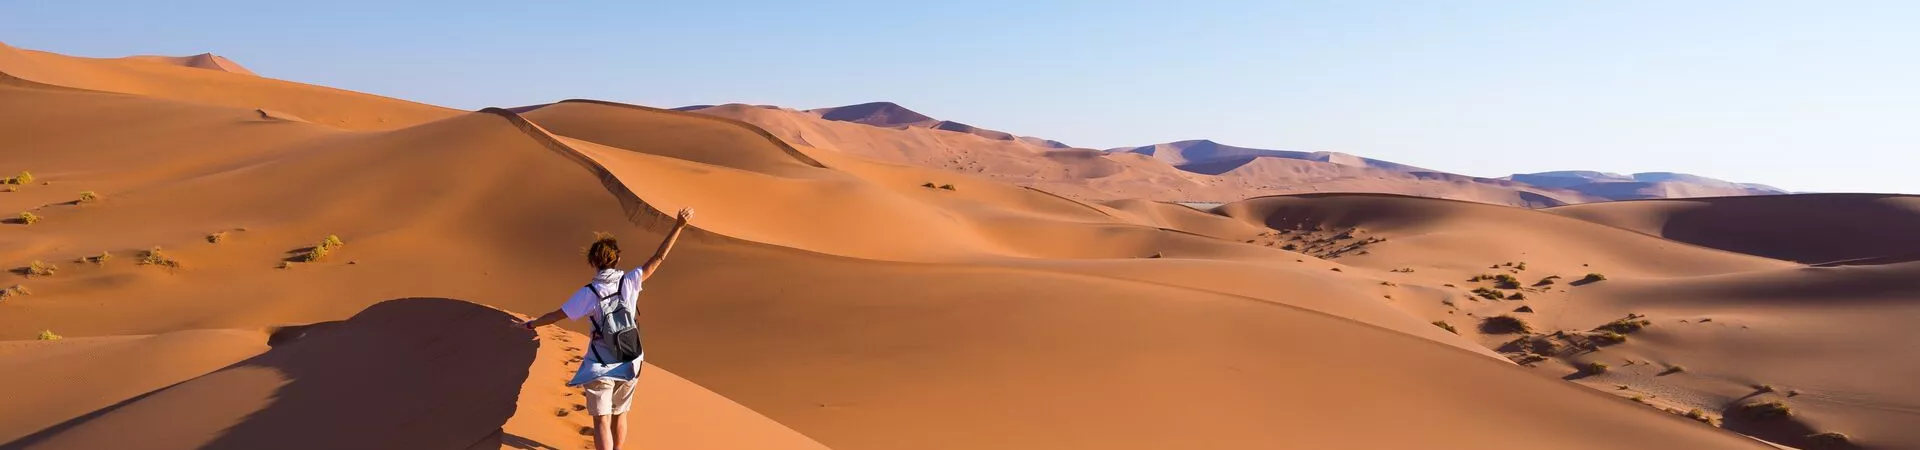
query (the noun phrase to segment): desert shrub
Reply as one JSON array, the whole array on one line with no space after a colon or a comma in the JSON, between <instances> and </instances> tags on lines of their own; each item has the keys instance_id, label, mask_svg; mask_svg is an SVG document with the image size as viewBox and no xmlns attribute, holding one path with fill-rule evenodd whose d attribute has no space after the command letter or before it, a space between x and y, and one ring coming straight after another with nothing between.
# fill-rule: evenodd
<instances>
[{"instance_id":1,"label":"desert shrub","mask_svg":"<svg viewBox=\"0 0 1920 450\"><path fill-rule=\"evenodd\" d=\"M1506 299L1506 295L1499 291L1482 287L1473 289L1472 293L1483 298L1491 300L1501 300Z\"/></svg>"},{"instance_id":2,"label":"desert shrub","mask_svg":"<svg viewBox=\"0 0 1920 450\"><path fill-rule=\"evenodd\" d=\"M1493 277L1495 284L1495 286L1504 289L1516 289L1520 287L1520 283L1517 278L1510 274L1499 274Z\"/></svg>"},{"instance_id":3,"label":"desert shrub","mask_svg":"<svg viewBox=\"0 0 1920 450\"><path fill-rule=\"evenodd\" d=\"M1815 449L1826 449L1853 448L1851 441L1849 436L1843 433L1835 432L1825 432L1819 433L1809 434L1803 437L1813 446L1808 448Z\"/></svg>"},{"instance_id":4,"label":"desert shrub","mask_svg":"<svg viewBox=\"0 0 1920 450\"><path fill-rule=\"evenodd\" d=\"M953 191L957 190L955 186L951 184L943 184L939 186L939 189L950 190L948 191Z\"/></svg>"},{"instance_id":5,"label":"desert shrub","mask_svg":"<svg viewBox=\"0 0 1920 450\"><path fill-rule=\"evenodd\" d=\"M1702 410L1696 408L1690 410L1683 415L1688 418L1711 425L1713 420Z\"/></svg>"},{"instance_id":6,"label":"desert shrub","mask_svg":"<svg viewBox=\"0 0 1920 450\"><path fill-rule=\"evenodd\" d=\"M1601 362L1595 361L1580 366L1581 372L1590 375L1597 375L1606 373L1610 367L1606 364Z\"/></svg>"},{"instance_id":7,"label":"desert shrub","mask_svg":"<svg viewBox=\"0 0 1920 450\"><path fill-rule=\"evenodd\" d=\"M50 276L54 275L58 268L57 266L37 260L35 260L20 271L27 277L46 276Z\"/></svg>"},{"instance_id":8,"label":"desert shrub","mask_svg":"<svg viewBox=\"0 0 1920 450\"><path fill-rule=\"evenodd\" d=\"M1398 273L1411 273L1415 270L1411 268L1398 268L1391 270L1391 272Z\"/></svg>"},{"instance_id":9,"label":"desert shrub","mask_svg":"<svg viewBox=\"0 0 1920 450\"><path fill-rule=\"evenodd\" d=\"M306 253L301 256L301 260L304 262L316 262L328 256L331 252L331 248L324 246L316 246L309 249Z\"/></svg>"},{"instance_id":10,"label":"desert shrub","mask_svg":"<svg viewBox=\"0 0 1920 450\"><path fill-rule=\"evenodd\" d=\"M1682 365L1674 365L1669 367L1669 368L1662 372L1662 374L1668 374L1683 373L1687 371L1686 367Z\"/></svg>"},{"instance_id":11,"label":"desert shrub","mask_svg":"<svg viewBox=\"0 0 1920 450\"><path fill-rule=\"evenodd\" d=\"M31 295L31 291L23 285L15 285L4 289L0 289L0 299L4 299L13 297Z\"/></svg>"},{"instance_id":12,"label":"desert shrub","mask_svg":"<svg viewBox=\"0 0 1920 450\"><path fill-rule=\"evenodd\" d=\"M1484 319L1482 326L1482 330L1490 334L1509 334L1514 333L1529 334L1533 331L1528 324L1522 319L1509 315L1501 315Z\"/></svg>"},{"instance_id":13,"label":"desert shrub","mask_svg":"<svg viewBox=\"0 0 1920 450\"><path fill-rule=\"evenodd\" d=\"M1763 384L1755 387L1757 393L1772 393L1777 392L1775 388L1768 384Z\"/></svg>"},{"instance_id":14,"label":"desert shrub","mask_svg":"<svg viewBox=\"0 0 1920 450\"><path fill-rule=\"evenodd\" d=\"M1529 351L1543 355L1553 355L1558 353L1563 349L1563 345L1556 341L1549 339L1530 340L1527 344Z\"/></svg>"},{"instance_id":15,"label":"desert shrub","mask_svg":"<svg viewBox=\"0 0 1920 450\"><path fill-rule=\"evenodd\" d=\"M1518 265L1512 266L1515 268L1519 270L1526 270L1528 265L1524 262L1520 262L1516 264Z\"/></svg>"},{"instance_id":16,"label":"desert shrub","mask_svg":"<svg viewBox=\"0 0 1920 450\"><path fill-rule=\"evenodd\" d=\"M1432 324L1449 332L1456 334L1458 334L1457 328L1444 321L1433 321Z\"/></svg>"},{"instance_id":17,"label":"desert shrub","mask_svg":"<svg viewBox=\"0 0 1920 450\"><path fill-rule=\"evenodd\" d=\"M100 255L92 256L82 258L87 262L95 264L103 264L113 258L113 255L109 252L103 251Z\"/></svg>"},{"instance_id":18,"label":"desert shrub","mask_svg":"<svg viewBox=\"0 0 1920 450\"><path fill-rule=\"evenodd\" d=\"M223 231L208 234L205 238L207 242L215 244L219 243L223 241L227 235L227 232Z\"/></svg>"},{"instance_id":19,"label":"desert shrub","mask_svg":"<svg viewBox=\"0 0 1920 450\"><path fill-rule=\"evenodd\" d=\"M1784 418L1792 416L1791 408L1783 402L1779 401L1770 401L1751 403L1741 406L1739 412L1749 418L1756 420L1763 420L1777 418Z\"/></svg>"},{"instance_id":20,"label":"desert shrub","mask_svg":"<svg viewBox=\"0 0 1920 450\"><path fill-rule=\"evenodd\" d=\"M1589 273L1580 281L1583 283L1591 283L1595 282L1604 281L1608 279L1605 275L1598 273Z\"/></svg>"},{"instance_id":21,"label":"desert shrub","mask_svg":"<svg viewBox=\"0 0 1920 450\"><path fill-rule=\"evenodd\" d=\"M937 188L937 185L931 182L929 182L922 184L921 187L932 189L933 188Z\"/></svg>"},{"instance_id":22,"label":"desert shrub","mask_svg":"<svg viewBox=\"0 0 1920 450\"><path fill-rule=\"evenodd\" d=\"M287 269L292 267L291 262L287 261L281 261L279 265L275 268L282 269Z\"/></svg>"},{"instance_id":23,"label":"desert shrub","mask_svg":"<svg viewBox=\"0 0 1920 450\"><path fill-rule=\"evenodd\" d=\"M1526 299L1524 293L1516 292L1511 294L1506 297L1507 300L1513 300L1517 301Z\"/></svg>"},{"instance_id":24,"label":"desert shrub","mask_svg":"<svg viewBox=\"0 0 1920 450\"><path fill-rule=\"evenodd\" d=\"M97 194L92 191L84 191L79 194L78 203L91 203L97 201L99 198Z\"/></svg>"},{"instance_id":25,"label":"desert shrub","mask_svg":"<svg viewBox=\"0 0 1920 450\"><path fill-rule=\"evenodd\" d=\"M43 218L31 212L21 212L13 222L30 225L40 222Z\"/></svg>"},{"instance_id":26,"label":"desert shrub","mask_svg":"<svg viewBox=\"0 0 1920 450\"><path fill-rule=\"evenodd\" d=\"M1635 395L1628 400L1638 403L1645 404L1649 403L1648 400L1645 396Z\"/></svg>"},{"instance_id":27,"label":"desert shrub","mask_svg":"<svg viewBox=\"0 0 1920 450\"><path fill-rule=\"evenodd\" d=\"M4 184L21 185L30 184L34 179L33 175L27 171L22 171L19 175L3 179L0 179L0 181L4 181Z\"/></svg>"},{"instance_id":28,"label":"desert shrub","mask_svg":"<svg viewBox=\"0 0 1920 450\"><path fill-rule=\"evenodd\" d=\"M1652 323L1650 320L1637 320L1631 317L1614 321L1595 328L1594 331L1609 331L1617 333L1630 333L1638 331Z\"/></svg>"},{"instance_id":29,"label":"desert shrub","mask_svg":"<svg viewBox=\"0 0 1920 450\"><path fill-rule=\"evenodd\" d=\"M1615 332L1607 331L1591 336L1591 338L1597 345L1611 345L1623 343L1627 340L1626 336Z\"/></svg>"},{"instance_id":30,"label":"desert shrub","mask_svg":"<svg viewBox=\"0 0 1920 450\"><path fill-rule=\"evenodd\" d=\"M1299 250L1299 246L1293 243L1289 243L1282 246L1281 249L1289 251L1294 251Z\"/></svg>"},{"instance_id":31,"label":"desert shrub","mask_svg":"<svg viewBox=\"0 0 1920 450\"><path fill-rule=\"evenodd\" d=\"M58 340L62 339L62 336L56 334L49 330L44 330L37 336L36 340L47 341Z\"/></svg>"},{"instance_id":32,"label":"desert shrub","mask_svg":"<svg viewBox=\"0 0 1920 450\"><path fill-rule=\"evenodd\" d=\"M311 248L300 259L305 262L314 262L325 258L333 251L345 245L336 235L329 235Z\"/></svg>"},{"instance_id":33,"label":"desert shrub","mask_svg":"<svg viewBox=\"0 0 1920 450\"><path fill-rule=\"evenodd\" d=\"M161 247L156 246L148 250L142 251L138 256L138 265L149 265L160 266L170 268L178 268L181 263L165 254Z\"/></svg>"}]
</instances>

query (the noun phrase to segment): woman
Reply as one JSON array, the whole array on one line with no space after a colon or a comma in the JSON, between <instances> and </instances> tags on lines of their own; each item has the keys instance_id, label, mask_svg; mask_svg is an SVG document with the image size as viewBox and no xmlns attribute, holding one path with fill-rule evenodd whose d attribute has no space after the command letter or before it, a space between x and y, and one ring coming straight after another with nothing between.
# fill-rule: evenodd
<instances>
[{"instance_id":1,"label":"woman","mask_svg":"<svg viewBox=\"0 0 1920 450\"><path fill-rule=\"evenodd\" d=\"M626 417L644 355L639 346L637 329L632 320L642 282L654 274L694 215L691 207L679 211L676 224L667 235L652 258L634 270L624 272L616 268L620 261L620 250L614 237L602 237L588 248L587 261L597 272L592 282L576 290L560 308L520 325L529 330L565 319L590 318L595 333L579 368L568 386L583 386L589 414L593 417L596 450L617 450L623 448L627 428ZM625 344L618 338L623 335L631 336Z\"/></svg>"}]
</instances>

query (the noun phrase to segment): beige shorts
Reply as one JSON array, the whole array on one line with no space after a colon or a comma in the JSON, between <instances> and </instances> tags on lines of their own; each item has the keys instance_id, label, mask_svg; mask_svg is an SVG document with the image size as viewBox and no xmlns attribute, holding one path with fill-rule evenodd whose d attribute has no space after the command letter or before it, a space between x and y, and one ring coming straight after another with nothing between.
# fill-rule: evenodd
<instances>
[{"instance_id":1,"label":"beige shorts","mask_svg":"<svg viewBox=\"0 0 1920 450\"><path fill-rule=\"evenodd\" d=\"M634 387L638 380L624 380L608 377L601 377L588 382L582 385L589 414L595 416L616 415L628 413L632 402Z\"/></svg>"}]
</instances>

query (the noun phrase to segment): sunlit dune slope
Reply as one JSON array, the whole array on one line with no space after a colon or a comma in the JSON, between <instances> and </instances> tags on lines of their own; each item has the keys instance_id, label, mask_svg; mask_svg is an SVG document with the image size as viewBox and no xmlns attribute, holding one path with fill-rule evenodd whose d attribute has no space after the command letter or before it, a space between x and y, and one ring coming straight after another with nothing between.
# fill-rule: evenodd
<instances>
[{"instance_id":1,"label":"sunlit dune slope","mask_svg":"<svg viewBox=\"0 0 1920 450\"><path fill-rule=\"evenodd\" d=\"M141 59L105 59L83 58L15 48L0 44L0 79L12 78L29 82L89 90L121 93L239 108L284 111L313 122L335 127L359 130L383 130L409 126L458 114L456 110L331 88L258 77L233 71L213 70Z\"/></svg>"}]
</instances>

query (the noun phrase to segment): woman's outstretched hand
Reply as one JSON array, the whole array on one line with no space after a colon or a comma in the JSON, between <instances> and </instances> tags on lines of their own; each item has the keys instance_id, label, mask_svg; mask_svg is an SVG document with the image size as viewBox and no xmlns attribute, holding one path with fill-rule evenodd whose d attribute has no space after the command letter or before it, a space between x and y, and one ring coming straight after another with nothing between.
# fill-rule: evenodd
<instances>
[{"instance_id":1,"label":"woman's outstretched hand","mask_svg":"<svg viewBox=\"0 0 1920 450\"><path fill-rule=\"evenodd\" d=\"M687 207L679 210L677 214L677 219L680 224L685 224L689 223L694 214L694 209L691 207Z\"/></svg>"}]
</instances>

